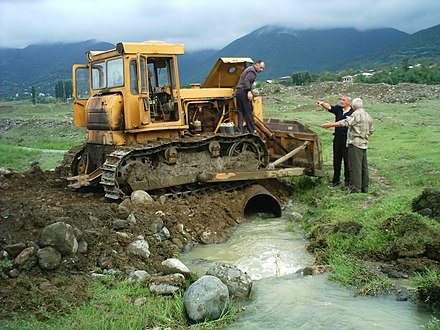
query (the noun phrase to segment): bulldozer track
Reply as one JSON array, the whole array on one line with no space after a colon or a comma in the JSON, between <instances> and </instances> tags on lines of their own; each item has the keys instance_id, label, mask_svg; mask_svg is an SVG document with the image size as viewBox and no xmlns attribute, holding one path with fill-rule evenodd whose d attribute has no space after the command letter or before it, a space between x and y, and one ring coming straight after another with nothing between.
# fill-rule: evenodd
<instances>
[{"instance_id":1,"label":"bulldozer track","mask_svg":"<svg viewBox=\"0 0 440 330\"><path fill-rule=\"evenodd\" d=\"M162 195L172 198L205 193L209 191L226 190L233 190L250 184L251 183L238 182L207 184L202 185L195 180L198 173L192 173L192 178L188 175L188 181L182 184L170 185L156 189L149 189L147 175L149 163L154 157L161 160L162 164L172 161L173 153L186 152L197 154L197 152L212 153L211 146L220 146L219 155L211 157L232 157L242 152L245 147L250 148L258 155L257 165L263 167L267 165L268 157L268 152L264 143L259 136L251 134L244 135L220 135L189 138L171 142L167 141L160 141L146 145L120 148L109 154L102 167L103 171L100 183L104 188L106 198L117 200L125 198L131 191L141 189L146 191L156 198ZM171 168L172 172L167 173L168 178L160 178L161 174L155 171L150 176L159 176L157 180L172 181L173 176L179 177ZM142 168L142 174L137 172L133 168ZM134 177L131 183L129 177ZM170 159L163 159L167 157L167 152Z\"/></svg>"}]
</instances>

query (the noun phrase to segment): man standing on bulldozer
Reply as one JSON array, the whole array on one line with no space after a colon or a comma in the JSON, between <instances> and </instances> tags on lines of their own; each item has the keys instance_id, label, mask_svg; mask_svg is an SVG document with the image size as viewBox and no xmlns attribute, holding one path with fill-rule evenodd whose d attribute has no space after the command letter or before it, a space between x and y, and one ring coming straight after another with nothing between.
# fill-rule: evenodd
<instances>
[{"instance_id":1,"label":"man standing on bulldozer","mask_svg":"<svg viewBox=\"0 0 440 330\"><path fill-rule=\"evenodd\" d=\"M254 97L252 90L252 86L255 81L257 73L261 73L265 67L265 63L261 60L259 60L254 64L245 69L241 75L239 81L237 85L236 93L236 97L238 110L238 128L239 132L243 133L243 121L245 117L248 132L253 133L255 132L254 120L253 115L253 108L252 101Z\"/></svg>"}]
</instances>

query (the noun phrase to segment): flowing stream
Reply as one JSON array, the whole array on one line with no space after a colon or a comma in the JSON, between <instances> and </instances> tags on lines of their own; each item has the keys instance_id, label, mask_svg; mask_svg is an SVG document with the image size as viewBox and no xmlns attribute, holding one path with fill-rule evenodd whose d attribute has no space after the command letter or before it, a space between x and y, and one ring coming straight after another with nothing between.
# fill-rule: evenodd
<instances>
[{"instance_id":1,"label":"flowing stream","mask_svg":"<svg viewBox=\"0 0 440 330\"><path fill-rule=\"evenodd\" d=\"M246 309L229 329L388 329L419 329L431 319L431 314L409 301L396 301L392 296L380 297L355 296L355 292L328 280L328 275L310 276L303 277L300 270L306 266L313 264L313 256L306 251L302 233L286 231L287 219L284 215L280 218L265 218L259 215L252 221L239 225L228 242L222 244L198 246L181 256L181 260L188 266L191 271L201 276L215 262L228 262L247 272L253 278L252 299L245 305Z\"/></svg>"}]
</instances>

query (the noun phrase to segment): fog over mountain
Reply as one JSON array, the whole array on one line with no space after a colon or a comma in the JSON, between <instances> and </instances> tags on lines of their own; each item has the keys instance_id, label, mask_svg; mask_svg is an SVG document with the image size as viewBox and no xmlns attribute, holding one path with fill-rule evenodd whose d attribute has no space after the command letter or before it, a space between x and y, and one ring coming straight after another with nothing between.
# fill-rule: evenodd
<instances>
[{"instance_id":1,"label":"fog over mountain","mask_svg":"<svg viewBox=\"0 0 440 330\"><path fill-rule=\"evenodd\" d=\"M264 59L266 63L266 69L258 76L258 80L274 79L305 71L316 73L327 70L335 71L345 68L367 67L372 68L376 65L398 65L405 57L411 61L423 58L428 59L440 58L440 25L411 34L390 28L361 31L351 28L345 28L318 30L303 30L289 29L273 25L269 25L260 28L247 35L233 41L220 50L188 51L178 58L181 84L202 83L213 65L219 57L250 57L255 60ZM23 49L0 49L0 97L8 97L30 90L31 86L35 86L37 92L54 95L55 81L71 79L72 64L86 63L85 52L89 50L105 50L114 48L115 44L91 40L85 42L31 45Z\"/></svg>"}]
</instances>

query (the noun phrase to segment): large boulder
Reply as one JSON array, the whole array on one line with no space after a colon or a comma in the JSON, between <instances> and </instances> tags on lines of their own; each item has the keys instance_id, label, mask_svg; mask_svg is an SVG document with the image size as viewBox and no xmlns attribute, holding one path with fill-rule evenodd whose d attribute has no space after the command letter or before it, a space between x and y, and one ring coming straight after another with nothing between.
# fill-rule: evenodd
<instances>
[{"instance_id":1,"label":"large boulder","mask_svg":"<svg viewBox=\"0 0 440 330\"><path fill-rule=\"evenodd\" d=\"M218 319L227 309L229 304L229 293L226 285L221 282L221 280L216 277L208 275L205 275L191 285L185 293L184 296L184 304L188 317L195 322L200 322Z\"/></svg>"},{"instance_id":2,"label":"large boulder","mask_svg":"<svg viewBox=\"0 0 440 330\"><path fill-rule=\"evenodd\" d=\"M73 227L68 224L60 221L52 224L44 228L40 239L40 243L41 247L52 247L58 251L63 255L66 255L76 253L78 248L78 244L75 236Z\"/></svg>"},{"instance_id":3,"label":"large boulder","mask_svg":"<svg viewBox=\"0 0 440 330\"><path fill-rule=\"evenodd\" d=\"M206 275L211 275L216 277L220 279L227 287L230 295L234 296L238 298L247 298L251 292L252 286L252 280L250 276L246 272L242 271L235 266L225 263L214 263L207 271Z\"/></svg>"}]
</instances>

